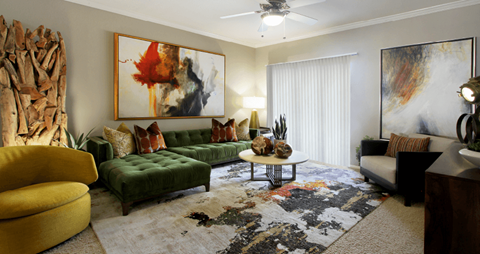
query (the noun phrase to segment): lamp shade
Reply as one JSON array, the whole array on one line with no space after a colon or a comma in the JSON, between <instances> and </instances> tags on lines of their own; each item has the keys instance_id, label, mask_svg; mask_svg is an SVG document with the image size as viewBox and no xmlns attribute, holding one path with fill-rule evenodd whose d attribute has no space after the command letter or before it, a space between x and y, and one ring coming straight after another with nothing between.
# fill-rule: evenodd
<instances>
[{"instance_id":1,"label":"lamp shade","mask_svg":"<svg viewBox=\"0 0 480 254\"><path fill-rule=\"evenodd\" d=\"M480 110L480 76L476 76L478 77L470 78L468 82L460 86L459 96L463 98L468 103L477 105L474 114L465 113L461 115L457 121L456 132L457 132L457 136L460 142L465 144L470 145L474 144L479 139L480 133L480 124L479 120ZM465 128L465 136L462 132L462 126L466 127ZM460 153L462 156L466 156L464 154Z\"/></svg>"},{"instance_id":2,"label":"lamp shade","mask_svg":"<svg viewBox=\"0 0 480 254\"><path fill-rule=\"evenodd\" d=\"M468 82L460 86L460 90L459 95L465 99L468 103L475 104L480 104L480 76L474 78L470 78Z\"/></svg>"},{"instance_id":3,"label":"lamp shade","mask_svg":"<svg viewBox=\"0 0 480 254\"><path fill-rule=\"evenodd\" d=\"M276 26L278 25L283 21L284 17L284 13L280 12L272 12L270 13L266 13L261 16L264 23L269 26Z\"/></svg>"},{"instance_id":4,"label":"lamp shade","mask_svg":"<svg viewBox=\"0 0 480 254\"><path fill-rule=\"evenodd\" d=\"M461 94L463 98L467 101L471 103L476 100L475 99L475 98L473 90L470 88L465 87L461 89Z\"/></svg>"},{"instance_id":5,"label":"lamp shade","mask_svg":"<svg viewBox=\"0 0 480 254\"><path fill-rule=\"evenodd\" d=\"M261 109L265 108L265 98L261 97L243 97L243 107L246 108L257 109Z\"/></svg>"}]
</instances>

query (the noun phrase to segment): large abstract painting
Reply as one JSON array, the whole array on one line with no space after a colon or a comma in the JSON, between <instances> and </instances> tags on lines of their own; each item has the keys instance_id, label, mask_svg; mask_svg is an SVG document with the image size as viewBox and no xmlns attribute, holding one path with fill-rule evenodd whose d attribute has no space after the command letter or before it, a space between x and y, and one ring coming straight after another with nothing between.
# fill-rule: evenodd
<instances>
[{"instance_id":1,"label":"large abstract painting","mask_svg":"<svg viewBox=\"0 0 480 254\"><path fill-rule=\"evenodd\" d=\"M115 120L152 119L173 118L210 117L224 117L225 103L225 55L200 50L161 42L120 34L115 33Z\"/></svg>"},{"instance_id":2,"label":"large abstract painting","mask_svg":"<svg viewBox=\"0 0 480 254\"><path fill-rule=\"evenodd\" d=\"M420 133L448 137L456 137L456 122L461 113L470 113L472 107L456 94L460 86L475 75L475 37L455 40L429 43L391 48L381 50L381 119L380 138L389 138L391 133Z\"/></svg>"}]
</instances>

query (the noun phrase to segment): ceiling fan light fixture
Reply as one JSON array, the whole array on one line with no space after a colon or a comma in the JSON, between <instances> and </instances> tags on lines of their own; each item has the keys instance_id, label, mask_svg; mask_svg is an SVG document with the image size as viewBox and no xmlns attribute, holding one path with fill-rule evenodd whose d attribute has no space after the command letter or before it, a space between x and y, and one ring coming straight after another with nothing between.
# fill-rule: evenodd
<instances>
[{"instance_id":1,"label":"ceiling fan light fixture","mask_svg":"<svg viewBox=\"0 0 480 254\"><path fill-rule=\"evenodd\" d=\"M284 13L282 12L269 12L271 13L266 13L260 16L265 24L269 26L276 26L280 24L283 21L284 17Z\"/></svg>"}]
</instances>

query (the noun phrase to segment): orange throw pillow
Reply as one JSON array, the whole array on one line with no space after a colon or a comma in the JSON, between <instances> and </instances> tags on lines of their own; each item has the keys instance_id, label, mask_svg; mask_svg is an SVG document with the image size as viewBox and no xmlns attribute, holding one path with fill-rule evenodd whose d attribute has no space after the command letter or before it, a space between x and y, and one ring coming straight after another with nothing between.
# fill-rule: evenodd
<instances>
[{"instance_id":1,"label":"orange throw pillow","mask_svg":"<svg viewBox=\"0 0 480 254\"><path fill-rule=\"evenodd\" d=\"M385 156L388 156L396 158L396 152L423 152L428 151L428 147L430 138L410 138L401 136L391 133L390 139Z\"/></svg>"},{"instance_id":2,"label":"orange throw pillow","mask_svg":"<svg viewBox=\"0 0 480 254\"><path fill-rule=\"evenodd\" d=\"M212 119L212 133L210 141L210 143L232 142L236 142L238 141L235 128L235 119L230 120L224 124L223 124L218 121L214 119Z\"/></svg>"},{"instance_id":3,"label":"orange throw pillow","mask_svg":"<svg viewBox=\"0 0 480 254\"><path fill-rule=\"evenodd\" d=\"M134 124L135 136L137 144L137 149L139 154L143 154L152 153L157 151L162 150L167 148L162 134L158 126L157 122L153 122L146 130Z\"/></svg>"}]
</instances>

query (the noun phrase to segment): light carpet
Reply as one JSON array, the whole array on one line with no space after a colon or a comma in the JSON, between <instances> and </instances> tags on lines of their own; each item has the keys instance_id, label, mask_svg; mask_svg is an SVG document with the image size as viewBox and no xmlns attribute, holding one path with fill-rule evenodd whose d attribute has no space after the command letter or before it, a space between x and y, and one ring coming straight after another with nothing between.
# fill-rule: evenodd
<instances>
[{"instance_id":1,"label":"light carpet","mask_svg":"<svg viewBox=\"0 0 480 254\"><path fill-rule=\"evenodd\" d=\"M340 238L326 250L323 254L336 254L340 253L345 254L371 253L394 254L419 254L423 253L424 243L424 203L413 203L411 207L404 207L404 198L398 195L394 195L386 200L384 203Z\"/></svg>"},{"instance_id":2,"label":"light carpet","mask_svg":"<svg viewBox=\"0 0 480 254\"><path fill-rule=\"evenodd\" d=\"M272 188L268 181L250 181L250 163L240 162L212 168L210 193L205 191L203 186L162 196L158 198L136 204L131 208L129 216L122 216L120 203L108 190L101 188L92 190L92 227L106 252L111 253L273 253L281 252L298 253L318 253L323 251L378 206L386 197L381 193L385 191L376 185L364 182L362 177L358 172L330 167L308 162L297 166L297 180L293 182L285 182L281 188ZM265 166L255 165L256 176L265 172ZM285 167L286 177L290 177L291 171L290 167Z\"/></svg>"}]
</instances>

